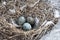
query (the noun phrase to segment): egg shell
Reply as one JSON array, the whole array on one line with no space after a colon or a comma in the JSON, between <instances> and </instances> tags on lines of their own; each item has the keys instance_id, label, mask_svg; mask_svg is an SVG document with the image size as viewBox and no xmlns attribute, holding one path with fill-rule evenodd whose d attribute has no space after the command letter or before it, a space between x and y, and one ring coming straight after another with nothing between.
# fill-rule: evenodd
<instances>
[{"instance_id":1,"label":"egg shell","mask_svg":"<svg viewBox=\"0 0 60 40\"><path fill-rule=\"evenodd\" d=\"M18 24L24 24L26 20L24 16L20 16L22 17L19 17L18 22Z\"/></svg>"},{"instance_id":2,"label":"egg shell","mask_svg":"<svg viewBox=\"0 0 60 40\"><path fill-rule=\"evenodd\" d=\"M27 17L27 22L31 23L29 24L34 24L34 18L31 17Z\"/></svg>"},{"instance_id":3,"label":"egg shell","mask_svg":"<svg viewBox=\"0 0 60 40\"><path fill-rule=\"evenodd\" d=\"M26 30L31 30L32 27L31 26L29 23L24 23L23 25L23 29Z\"/></svg>"}]
</instances>

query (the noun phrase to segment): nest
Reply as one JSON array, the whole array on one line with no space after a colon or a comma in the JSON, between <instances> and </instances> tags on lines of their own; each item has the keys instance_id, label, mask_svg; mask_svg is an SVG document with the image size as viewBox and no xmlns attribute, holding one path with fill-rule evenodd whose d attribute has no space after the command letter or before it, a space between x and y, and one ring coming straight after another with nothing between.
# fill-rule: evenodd
<instances>
[{"instance_id":1,"label":"nest","mask_svg":"<svg viewBox=\"0 0 60 40\"><path fill-rule=\"evenodd\" d=\"M2 1L0 4L1 6L0 7L0 40L5 40L3 39L10 40L38 40L49 31L51 30L54 25L58 22L58 19L54 17L54 13L53 10L54 10L51 5L41 0L7 0L9 1L6 0L7 4L6 2L6 5L2 5L2 2L3 2L5 1L1 0ZM16 24L15 22L16 20L19 16L26 16L24 17L32 16L33 18L36 17L39 19L39 23L38 26L40 27L27 31L25 31L20 28L15 28L17 27L21 27L21 26ZM9 10L10 10L10 11L9 12ZM11 12L11 10L12 10L12 11Z\"/></svg>"}]
</instances>

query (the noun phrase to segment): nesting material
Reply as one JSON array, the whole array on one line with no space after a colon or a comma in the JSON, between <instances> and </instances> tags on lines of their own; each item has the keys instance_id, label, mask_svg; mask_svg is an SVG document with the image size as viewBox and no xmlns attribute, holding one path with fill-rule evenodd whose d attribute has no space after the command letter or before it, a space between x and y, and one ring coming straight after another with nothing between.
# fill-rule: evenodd
<instances>
[{"instance_id":1,"label":"nesting material","mask_svg":"<svg viewBox=\"0 0 60 40\"><path fill-rule=\"evenodd\" d=\"M23 11L25 7L26 9L27 5L25 5L19 8L21 9L19 10Z\"/></svg>"},{"instance_id":2,"label":"nesting material","mask_svg":"<svg viewBox=\"0 0 60 40\"><path fill-rule=\"evenodd\" d=\"M2 5L6 5L7 2L5 0L3 3L2 1Z\"/></svg>"},{"instance_id":3,"label":"nesting material","mask_svg":"<svg viewBox=\"0 0 60 40\"><path fill-rule=\"evenodd\" d=\"M46 21L48 22L44 25L47 26L53 24L53 25L55 24L51 21Z\"/></svg>"},{"instance_id":4,"label":"nesting material","mask_svg":"<svg viewBox=\"0 0 60 40\"><path fill-rule=\"evenodd\" d=\"M55 10L54 12L54 16L55 18L59 18L60 16L60 14L58 10Z\"/></svg>"},{"instance_id":5,"label":"nesting material","mask_svg":"<svg viewBox=\"0 0 60 40\"><path fill-rule=\"evenodd\" d=\"M19 27L15 22L15 20L11 19L9 20L11 20L11 24L15 26L15 27Z\"/></svg>"},{"instance_id":6,"label":"nesting material","mask_svg":"<svg viewBox=\"0 0 60 40\"><path fill-rule=\"evenodd\" d=\"M35 3L30 5L30 7L34 7L36 4L40 2L40 0L36 0L38 1L36 2Z\"/></svg>"},{"instance_id":7,"label":"nesting material","mask_svg":"<svg viewBox=\"0 0 60 40\"><path fill-rule=\"evenodd\" d=\"M15 9L10 9L8 10L12 13L9 14L13 14L16 13Z\"/></svg>"},{"instance_id":8,"label":"nesting material","mask_svg":"<svg viewBox=\"0 0 60 40\"><path fill-rule=\"evenodd\" d=\"M35 18L35 26L38 26L39 24L39 20L36 16Z\"/></svg>"},{"instance_id":9,"label":"nesting material","mask_svg":"<svg viewBox=\"0 0 60 40\"><path fill-rule=\"evenodd\" d=\"M56 10L52 8L52 6L46 2L41 0L25 0L25 1L22 0L22 1L21 0L6 0L7 1L7 5L3 7L3 6L1 5L1 7L0 7L0 40L38 40L47 33L46 32L48 32L48 30L52 29L52 27L54 27L55 24L58 22L59 12L58 11L55 11L53 12L53 10ZM27 17L33 17L31 19L29 18L29 21L27 21ZM25 30L29 30L29 31L25 31ZM14 8L12 8L12 5ZM1 0L3 2L3 0ZM31 5L31 3L33 4ZM21 16L23 16L22 18ZM35 29L34 27L36 27ZM32 2L32 1L34 1ZM1 4L3 4L1 3ZM22 5L24 5L22 6ZM11 20L11 19L13 19ZM17 22L17 21L19 21ZM30 22L30 21L32 21ZM5 3L4 3L5 4ZM15 8L15 9L14 9ZM51 9L51 10L50 9ZM9 12L8 12L9 11ZM54 15L53 15L54 14ZM33 22L34 21L34 22ZM32 22L32 23L31 22ZM24 30L23 30L24 29Z\"/></svg>"},{"instance_id":10,"label":"nesting material","mask_svg":"<svg viewBox=\"0 0 60 40\"><path fill-rule=\"evenodd\" d=\"M47 20L45 20L41 26L45 25L47 22Z\"/></svg>"}]
</instances>

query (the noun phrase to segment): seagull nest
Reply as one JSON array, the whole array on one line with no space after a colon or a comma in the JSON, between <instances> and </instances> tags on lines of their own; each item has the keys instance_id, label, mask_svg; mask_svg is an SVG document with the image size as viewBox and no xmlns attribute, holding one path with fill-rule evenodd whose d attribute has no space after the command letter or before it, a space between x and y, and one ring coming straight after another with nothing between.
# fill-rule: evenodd
<instances>
[{"instance_id":1,"label":"seagull nest","mask_svg":"<svg viewBox=\"0 0 60 40\"><path fill-rule=\"evenodd\" d=\"M38 40L43 36L46 34L47 34L47 32L51 30L54 25L58 22L58 18L55 18L54 15L54 10L53 12L54 9L50 4L44 1L40 0L4 0L6 1L2 0L0 2L0 40ZM18 25L16 22L16 21L19 16L23 16L26 17L30 16L34 18L37 17L39 20L38 27L37 28L33 28L33 29L28 31L24 31L21 27L21 25Z\"/></svg>"}]
</instances>

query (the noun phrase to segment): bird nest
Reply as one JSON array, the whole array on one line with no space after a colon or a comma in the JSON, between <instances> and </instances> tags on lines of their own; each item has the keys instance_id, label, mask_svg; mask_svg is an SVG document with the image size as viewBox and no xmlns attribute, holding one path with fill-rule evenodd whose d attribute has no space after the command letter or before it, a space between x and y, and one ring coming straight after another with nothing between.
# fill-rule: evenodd
<instances>
[{"instance_id":1,"label":"bird nest","mask_svg":"<svg viewBox=\"0 0 60 40\"><path fill-rule=\"evenodd\" d=\"M58 19L54 17L54 13L53 10L54 10L51 5L41 0L6 0L6 2L2 0L1 0L0 7L0 40L6 39L7 40L38 40L50 30L51 30L54 25L58 22ZM15 22L19 16L23 16L26 17L30 16L34 18L37 17L39 20L38 27L37 28L33 28L33 29L28 31L24 31L21 27L21 25L19 25ZM3 5L2 6L2 4L3 4Z\"/></svg>"}]
</instances>

